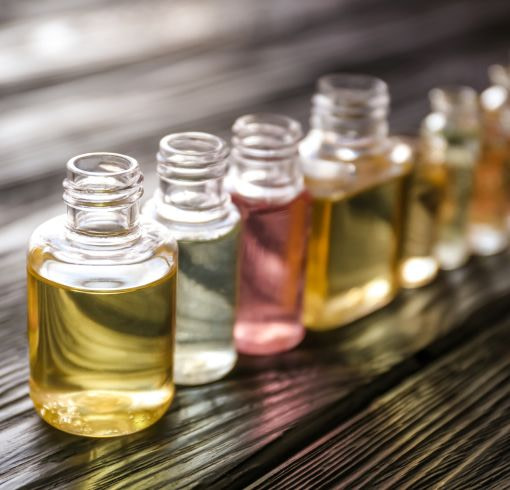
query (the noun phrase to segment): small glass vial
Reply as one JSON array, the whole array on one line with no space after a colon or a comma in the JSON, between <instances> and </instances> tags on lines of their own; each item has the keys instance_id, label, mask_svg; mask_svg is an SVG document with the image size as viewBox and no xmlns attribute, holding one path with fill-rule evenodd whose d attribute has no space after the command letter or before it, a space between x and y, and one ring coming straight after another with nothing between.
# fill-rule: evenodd
<instances>
[{"instance_id":1,"label":"small glass vial","mask_svg":"<svg viewBox=\"0 0 510 490\"><path fill-rule=\"evenodd\" d=\"M440 206L443 197L446 177L444 166L423 157L418 139L406 138L407 143L413 148L415 158L405 205L405 218L403 252L403 259L400 266L400 280L403 288L415 288L425 286L433 281L439 270L439 263L435 255L435 248L438 234Z\"/></svg>"},{"instance_id":2,"label":"small glass vial","mask_svg":"<svg viewBox=\"0 0 510 490\"><path fill-rule=\"evenodd\" d=\"M227 169L228 146L223 139L210 134L195 132L169 134L161 140L158 156L159 187L154 197L144 208L144 212L166 226L178 241L179 251L175 362L174 376L177 384L193 385L211 382L221 378L231 371L237 359L233 338L233 331L237 298L237 262L240 228L240 215L224 188L223 182Z\"/></svg>"},{"instance_id":3,"label":"small glass vial","mask_svg":"<svg viewBox=\"0 0 510 490\"><path fill-rule=\"evenodd\" d=\"M234 201L240 210L243 221L240 266L240 289L239 310L234 332L237 349L245 354L260 355L269 355L289 350L301 342L305 333L301 320L304 273L309 211L309 202L303 186L303 181L297 158L298 154L297 144L303 134L299 122L283 116L271 114L255 114L240 117L233 126L233 148L229 183Z\"/></svg>"},{"instance_id":4,"label":"small glass vial","mask_svg":"<svg viewBox=\"0 0 510 490\"><path fill-rule=\"evenodd\" d=\"M137 161L130 157L112 153L91 153L72 158L67 164L67 176L64 182L64 200L67 205L67 216L59 216L40 225L31 236L27 259L28 285L28 326L30 369L30 395L37 411L44 420L58 429L78 435L94 437L109 437L127 434L141 430L156 422L167 410L174 396L172 370L175 316L174 309L177 259L176 244L158 223L142 222L139 218L139 200L142 194L142 176Z\"/></svg>"},{"instance_id":5,"label":"small glass vial","mask_svg":"<svg viewBox=\"0 0 510 490\"><path fill-rule=\"evenodd\" d=\"M312 329L325 330L341 326L367 315L391 301L399 289L399 265L401 256L404 209L408 178L412 165L412 149L404 142L388 136L387 116L389 107L389 96L387 86L381 79L363 75L336 74L319 78L318 89L312 100L311 130L300 146L300 150L307 188L312 197L312 224L309 244L304 317L306 326Z\"/></svg>"},{"instance_id":6,"label":"small glass vial","mask_svg":"<svg viewBox=\"0 0 510 490\"><path fill-rule=\"evenodd\" d=\"M509 93L510 85L510 68L497 65L491 67L489 71L490 77L494 85L481 93L480 102L482 110L483 134L483 141L481 158L475 170L474 187L471 210L470 241L473 252L479 255L492 255L502 251L508 246L508 208L510 201L510 97Z\"/></svg>"},{"instance_id":7,"label":"small glass vial","mask_svg":"<svg viewBox=\"0 0 510 490\"><path fill-rule=\"evenodd\" d=\"M421 134L422 156L426 163L430 165L443 166L446 173L444 193L439 216L438 240L436 246L436 255L442 269L451 270L460 267L466 263L470 255L470 247L468 238L469 208L472 194L474 170L480 155L480 125L476 92L468 87L435 88L429 94L432 110L422 123Z\"/></svg>"}]
</instances>

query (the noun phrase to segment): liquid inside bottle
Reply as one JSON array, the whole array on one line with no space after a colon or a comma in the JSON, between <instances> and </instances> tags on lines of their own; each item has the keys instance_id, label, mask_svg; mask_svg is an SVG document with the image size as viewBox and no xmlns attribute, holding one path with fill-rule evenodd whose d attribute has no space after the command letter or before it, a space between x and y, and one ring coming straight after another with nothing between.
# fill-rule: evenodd
<instances>
[{"instance_id":1,"label":"liquid inside bottle","mask_svg":"<svg viewBox=\"0 0 510 490\"><path fill-rule=\"evenodd\" d=\"M243 116L234 123L234 149L230 182L232 189L233 200L241 212L243 223L240 258L240 292L239 307L235 331L236 346L241 352L254 355L267 355L285 351L294 347L304 338L304 328L302 324L302 300L309 213L309 199L303 188L303 183L297 161L297 143L301 135L301 129L297 122L282 116L267 114Z\"/></svg>"},{"instance_id":2,"label":"liquid inside bottle","mask_svg":"<svg viewBox=\"0 0 510 490\"><path fill-rule=\"evenodd\" d=\"M227 169L228 146L221 138L204 133L181 133L168 136L162 139L158 156L158 171L160 178L160 187L153 199L146 205L144 212L166 226L179 241L179 271L178 276L175 363L175 382L184 385L195 385L211 382L222 378L232 370L237 360L233 337L238 287L237 259L239 246L240 220L239 211L231 204L229 195L223 190L223 178Z\"/></svg>"},{"instance_id":3,"label":"liquid inside bottle","mask_svg":"<svg viewBox=\"0 0 510 490\"><path fill-rule=\"evenodd\" d=\"M430 95L433 111L423 122L421 136L424 148L424 158L431 163L443 167L446 174L443 200L440 208L438 238L436 246L436 255L442 269L449 270L457 268L465 264L470 256L470 246L468 238L469 213L473 187L474 170L480 156L480 131L476 93L468 87L453 87L445 89L434 89Z\"/></svg>"},{"instance_id":4,"label":"liquid inside bottle","mask_svg":"<svg viewBox=\"0 0 510 490\"><path fill-rule=\"evenodd\" d=\"M82 436L107 437L128 434L145 428L157 421L166 411L174 397L173 360L176 272L176 247L163 229L152 223L139 224L137 216L138 200L141 194L141 179L137 163L131 158L114 154L87 154L69 161L64 197L69 207L68 217L58 217L43 224L32 235L28 256L28 326L30 369L30 395L39 414L44 420L61 430Z\"/></svg>"},{"instance_id":5,"label":"liquid inside bottle","mask_svg":"<svg viewBox=\"0 0 510 490\"><path fill-rule=\"evenodd\" d=\"M479 255L492 255L500 252L508 246L508 208L510 201L510 129L507 121L510 115L510 103L509 99L510 77L508 69L502 66L492 66L490 72L491 78L495 85L484 91L481 96L483 131L483 141L481 157L475 169L473 194L470 221L470 242L473 252Z\"/></svg>"},{"instance_id":6,"label":"liquid inside bottle","mask_svg":"<svg viewBox=\"0 0 510 490\"><path fill-rule=\"evenodd\" d=\"M307 188L312 197L312 228L308 251L304 320L307 327L320 330L334 328L355 320L387 304L395 295L399 286L399 265L402 249L403 208L407 189L412 152L409 146L397 140L388 138L386 117L389 100L385 83L380 80L360 75L332 75L319 79L319 93L314 96L310 132L300 147Z\"/></svg>"},{"instance_id":7,"label":"liquid inside bottle","mask_svg":"<svg viewBox=\"0 0 510 490\"><path fill-rule=\"evenodd\" d=\"M405 217L403 255L403 259L400 266L400 277L401 285L406 288L414 288L424 286L432 281L437 275L439 268L439 264L434 254L438 234L439 220L439 214L444 192L446 174L443 166L427 160L422 156L418 143L409 141L409 145L414 147L416 154L405 206Z\"/></svg>"}]
</instances>

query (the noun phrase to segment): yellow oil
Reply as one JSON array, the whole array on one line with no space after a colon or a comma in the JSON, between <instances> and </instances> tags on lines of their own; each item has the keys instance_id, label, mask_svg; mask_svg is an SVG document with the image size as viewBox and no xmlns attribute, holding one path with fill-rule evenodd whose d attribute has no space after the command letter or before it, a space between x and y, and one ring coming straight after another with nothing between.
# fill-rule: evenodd
<instances>
[{"instance_id":1,"label":"yellow oil","mask_svg":"<svg viewBox=\"0 0 510 490\"><path fill-rule=\"evenodd\" d=\"M307 182L312 196L312 226L309 240L304 321L308 328L320 330L334 328L355 320L387 304L395 295L399 287L398 267L401 256L403 209L408 175L401 172L391 177L386 177L345 195L321 197L314 191L314 182Z\"/></svg>"},{"instance_id":2,"label":"yellow oil","mask_svg":"<svg viewBox=\"0 0 510 490\"><path fill-rule=\"evenodd\" d=\"M434 253L436 242L438 237L440 208L445 192L447 174L444 165L429 162L419 155L411 177L405 207L406 211L403 252L403 259L400 266L400 280L403 287L410 288L421 287L431 282L438 273L439 265Z\"/></svg>"},{"instance_id":3,"label":"yellow oil","mask_svg":"<svg viewBox=\"0 0 510 490\"><path fill-rule=\"evenodd\" d=\"M89 290L65 286L45 279L28 265L28 324L30 367L30 395L38 413L45 421L61 430L79 435L95 437L110 437L138 431L154 423L165 413L174 396L173 371L174 314L175 267L169 274L154 282L136 288L105 290Z\"/></svg>"}]
</instances>

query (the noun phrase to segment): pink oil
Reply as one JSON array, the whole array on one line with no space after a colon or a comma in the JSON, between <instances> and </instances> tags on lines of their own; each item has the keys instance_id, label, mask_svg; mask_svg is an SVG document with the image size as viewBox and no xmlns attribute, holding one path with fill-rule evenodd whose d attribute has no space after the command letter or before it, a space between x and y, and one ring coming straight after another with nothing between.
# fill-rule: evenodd
<instances>
[{"instance_id":1,"label":"pink oil","mask_svg":"<svg viewBox=\"0 0 510 490\"><path fill-rule=\"evenodd\" d=\"M289 350L301 342L306 333L301 320L308 224L309 204L308 196L303 192L291 201L283 204L276 204L255 202L235 194L233 200L240 210L243 218L243 228L241 242L239 304L234 334L237 349L245 354L258 355L270 355Z\"/></svg>"}]
</instances>

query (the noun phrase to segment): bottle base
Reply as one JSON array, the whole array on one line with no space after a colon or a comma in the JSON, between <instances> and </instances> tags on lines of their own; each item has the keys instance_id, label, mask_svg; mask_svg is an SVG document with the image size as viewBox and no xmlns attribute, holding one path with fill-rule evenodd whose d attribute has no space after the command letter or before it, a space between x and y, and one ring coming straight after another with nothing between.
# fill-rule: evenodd
<instances>
[{"instance_id":1,"label":"bottle base","mask_svg":"<svg viewBox=\"0 0 510 490\"><path fill-rule=\"evenodd\" d=\"M234 367L237 361L237 353L232 349L217 349L201 350L197 352L197 348L187 348L182 346L178 346L175 353L174 376L175 383L179 385L189 386L205 384L219 380L228 374Z\"/></svg>"},{"instance_id":2,"label":"bottle base","mask_svg":"<svg viewBox=\"0 0 510 490\"><path fill-rule=\"evenodd\" d=\"M309 299L308 306L305 310L304 322L307 328L311 330L322 331L332 330L344 326L357 320L385 306L393 300L399 290L391 280L380 278L369 282L361 287L353 288L347 291L328 298L316 298L315 300Z\"/></svg>"},{"instance_id":3,"label":"bottle base","mask_svg":"<svg viewBox=\"0 0 510 490\"><path fill-rule=\"evenodd\" d=\"M140 431L154 424L165 414L173 399L175 390L172 384L158 390L144 391L128 391L94 390L67 392L50 392L37 389L31 381L30 396L39 415L45 422L62 431L75 435L97 438L106 438L126 435Z\"/></svg>"},{"instance_id":4,"label":"bottle base","mask_svg":"<svg viewBox=\"0 0 510 490\"><path fill-rule=\"evenodd\" d=\"M400 267L400 283L403 288L410 289L422 287L432 282L438 274L439 268L438 261L433 257L413 257L404 260Z\"/></svg>"},{"instance_id":5,"label":"bottle base","mask_svg":"<svg viewBox=\"0 0 510 490\"><path fill-rule=\"evenodd\" d=\"M298 345L303 339L306 332L303 326L298 323L274 322L260 322L262 323L241 321L236 324L234 332L235 341L238 351L244 354L261 356L278 354L290 350Z\"/></svg>"}]
</instances>

